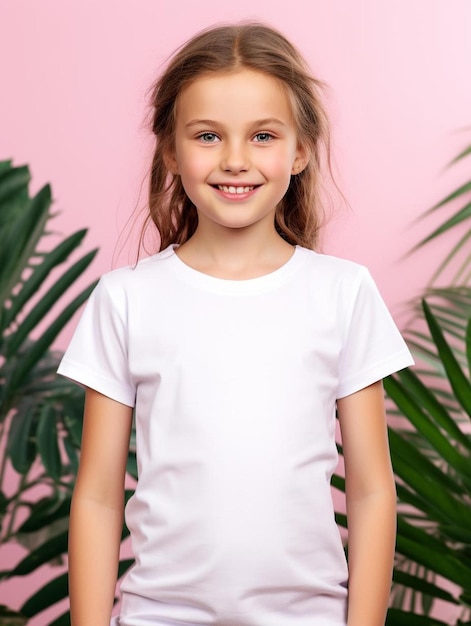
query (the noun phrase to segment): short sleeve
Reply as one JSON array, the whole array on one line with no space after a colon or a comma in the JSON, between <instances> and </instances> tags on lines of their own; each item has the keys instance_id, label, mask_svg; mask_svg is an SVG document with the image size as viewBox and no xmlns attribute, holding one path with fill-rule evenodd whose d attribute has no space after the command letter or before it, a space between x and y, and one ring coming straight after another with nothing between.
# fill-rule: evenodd
<instances>
[{"instance_id":1,"label":"short sleeve","mask_svg":"<svg viewBox=\"0 0 471 626\"><path fill-rule=\"evenodd\" d=\"M361 267L351 303L346 307L349 312L346 321L339 363L339 379L337 398L345 397L397 371L413 364L413 359L381 296L367 268Z\"/></svg>"},{"instance_id":2,"label":"short sleeve","mask_svg":"<svg viewBox=\"0 0 471 626\"><path fill-rule=\"evenodd\" d=\"M112 293L107 283L106 274L99 282L89 299L68 348L65 353L58 369L58 373L126 405L135 406L135 390L129 373L126 319L126 304L124 293Z\"/></svg>"}]
</instances>

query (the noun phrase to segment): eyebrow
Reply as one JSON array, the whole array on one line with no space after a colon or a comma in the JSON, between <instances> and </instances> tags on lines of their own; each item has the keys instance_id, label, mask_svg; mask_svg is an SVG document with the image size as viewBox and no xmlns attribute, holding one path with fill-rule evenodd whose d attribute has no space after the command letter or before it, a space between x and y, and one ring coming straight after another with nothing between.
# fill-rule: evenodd
<instances>
[{"instance_id":1,"label":"eyebrow","mask_svg":"<svg viewBox=\"0 0 471 626\"><path fill-rule=\"evenodd\" d=\"M270 118L265 118L260 120L256 120L250 124L253 126L262 127L264 126L271 125L287 126L286 124L277 118L272 117ZM201 126L219 126L222 124L219 122L214 120L204 119L195 119L190 121L185 125L186 127Z\"/></svg>"}]
</instances>

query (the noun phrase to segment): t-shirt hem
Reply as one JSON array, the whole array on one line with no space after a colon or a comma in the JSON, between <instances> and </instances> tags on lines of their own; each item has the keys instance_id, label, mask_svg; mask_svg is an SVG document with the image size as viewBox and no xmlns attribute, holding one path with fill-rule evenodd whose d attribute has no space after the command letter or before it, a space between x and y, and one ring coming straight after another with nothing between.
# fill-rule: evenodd
<instances>
[{"instance_id":1,"label":"t-shirt hem","mask_svg":"<svg viewBox=\"0 0 471 626\"><path fill-rule=\"evenodd\" d=\"M402 350L386 360L375 364L363 371L350 377L339 386L336 397L340 399L356 392L384 378L389 375L407 367L414 365L414 361L408 350Z\"/></svg>"},{"instance_id":2,"label":"t-shirt hem","mask_svg":"<svg viewBox=\"0 0 471 626\"><path fill-rule=\"evenodd\" d=\"M66 359L63 359L57 371L57 373L83 386L88 387L114 400L131 407L135 407L135 391L131 388L126 388L96 372L92 371L81 365Z\"/></svg>"}]
</instances>

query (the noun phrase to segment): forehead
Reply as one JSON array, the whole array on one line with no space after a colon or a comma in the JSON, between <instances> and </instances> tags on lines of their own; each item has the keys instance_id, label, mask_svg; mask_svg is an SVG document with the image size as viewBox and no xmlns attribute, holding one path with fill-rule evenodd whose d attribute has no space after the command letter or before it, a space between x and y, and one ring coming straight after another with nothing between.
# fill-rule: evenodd
<instances>
[{"instance_id":1,"label":"forehead","mask_svg":"<svg viewBox=\"0 0 471 626\"><path fill-rule=\"evenodd\" d=\"M208 119L220 121L248 121L258 119L278 118L285 122L291 121L293 117L291 103L286 87L277 79L267 74L245 68L237 71L202 75L181 91L176 105L177 125L196 119Z\"/></svg>"}]
</instances>

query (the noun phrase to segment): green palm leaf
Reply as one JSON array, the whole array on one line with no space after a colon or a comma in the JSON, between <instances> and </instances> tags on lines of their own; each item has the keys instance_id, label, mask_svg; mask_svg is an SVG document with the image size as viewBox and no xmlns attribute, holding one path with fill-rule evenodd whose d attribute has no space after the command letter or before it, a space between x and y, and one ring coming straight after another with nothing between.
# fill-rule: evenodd
<instances>
[{"instance_id":1,"label":"green palm leaf","mask_svg":"<svg viewBox=\"0 0 471 626\"><path fill-rule=\"evenodd\" d=\"M466 203L461 209L424 239L416 245L416 249L421 247L465 221L471 218L471 203ZM463 188L463 193L467 191L471 191L471 182ZM445 200L448 202L456 198L456 196L454 195ZM443 204L439 204L436 208L443 206Z\"/></svg>"},{"instance_id":2,"label":"green palm leaf","mask_svg":"<svg viewBox=\"0 0 471 626\"><path fill-rule=\"evenodd\" d=\"M84 302L93 285L83 290L54 316L51 311L80 277L93 258L95 250L64 270L64 264L82 243L86 231L79 231L46 252L41 247L51 215L51 190L47 184L34 197L30 197L28 189L30 175L27 167L14 168L9 161L0 163L0 449L4 452L0 458L0 502L2 510L0 517L0 544L20 542L28 551L27 556L9 570L3 570L0 575L4 579L27 575L43 565L63 556L67 548L66 531L70 493L74 477L72 463L68 464L65 454L72 455L71 446L66 447L62 440L71 437L69 428L77 419L83 405L83 392L67 380L59 380L56 374L59 356L51 351L52 342L74 313ZM9 458L13 470L8 473L8 497L4 496L7 464ZM41 322L45 329L37 340L30 335ZM51 494L36 503L38 487ZM48 284L52 270L58 272L59 278Z\"/></svg>"},{"instance_id":3,"label":"green palm leaf","mask_svg":"<svg viewBox=\"0 0 471 626\"><path fill-rule=\"evenodd\" d=\"M440 327L427 302L423 299L423 307L426 320L433 338L435 342L442 362L447 374L448 379L457 399L467 413L471 418L471 385L459 364L450 345L448 344Z\"/></svg>"},{"instance_id":4,"label":"green palm leaf","mask_svg":"<svg viewBox=\"0 0 471 626\"><path fill-rule=\"evenodd\" d=\"M459 604L459 601L447 590L437 586L437 585L429 582L423 578L409 574L405 572L396 569L393 575L393 579L396 584L402 585L426 595L454 604Z\"/></svg>"},{"instance_id":5,"label":"green palm leaf","mask_svg":"<svg viewBox=\"0 0 471 626\"><path fill-rule=\"evenodd\" d=\"M7 445L7 453L15 470L21 474L25 474L30 468L35 458L35 448L33 443L35 422L36 407L29 403L22 412L18 412L11 416L9 435Z\"/></svg>"},{"instance_id":6,"label":"green palm leaf","mask_svg":"<svg viewBox=\"0 0 471 626\"><path fill-rule=\"evenodd\" d=\"M46 224L49 218L49 208L51 204L51 192L49 186L45 186L34 198L23 206L20 214L16 220L2 229L2 235L0 239L0 264L2 268L0 280L0 303L6 303L11 298L15 287L21 280L21 276L25 268L29 266L30 259L34 257L37 246L44 233Z\"/></svg>"},{"instance_id":7,"label":"green palm leaf","mask_svg":"<svg viewBox=\"0 0 471 626\"><path fill-rule=\"evenodd\" d=\"M42 462L47 472L53 479L57 480L60 478L62 461L58 441L60 437L58 430L58 421L56 412L53 406L46 404L41 409L39 413L38 425L36 433L38 451Z\"/></svg>"},{"instance_id":8,"label":"green palm leaf","mask_svg":"<svg viewBox=\"0 0 471 626\"><path fill-rule=\"evenodd\" d=\"M408 612L391 608L388 612L385 626L449 626L447 623L430 617L425 615L419 615L414 612Z\"/></svg>"},{"instance_id":9,"label":"green palm leaf","mask_svg":"<svg viewBox=\"0 0 471 626\"><path fill-rule=\"evenodd\" d=\"M78 261L63 274L37 303L11 336L6 342L5 353L8 358L12 356L19 350L22 343L45 317L50 311L59 298L61 298L71 285L87 268L95 256L95 251L92 251ZM51 343L69 319L65 317L62 326L57 326L58 317L50 328L55 327L57 328L55 335L51 335ZM77 300L78 303L75 309L71 309L72 315L88 296L94 285L93 285L85 290L85 298ZM43 334L43 338L48 333L49 329ZM41 348L42 354L45 348Z\"/></svg>"},{"instance_id":10,"label":"green palm leaf","mask_svg":"<svg viewBox=\"0 0 471 626\"><path fill-rule=\"evenodd\" d=\"M22 284L20 292L11 298L11 306L5 313L3 321L4 328L7 328L17 316L25 305L34 297L44 283L45 279L49 276L52 269L65 262L69 256L81 243L86 233L86 230L81 230L68 238L60 244L53 250L43 257L45 258L40 264L33 267L31 275L25 280L22 279Z\"/></svg>"},{"instance_id":11,"label":"green palm leaf","mask_svg":"<svg viewBox=\"0 0 471 626\"><path fill-rule=\"evenodd\" d=\"M26 615L29 618L33 617L42 611L62 600L68 596L68 574L63 574L52 580L45 585L37 592L30 597L23 605L20 610L22 614Z\"/></svg>"},{"instance_id":12,"label":"green palm leaf","mask_svg":"<svg viewBox=\"0 0 471 626\"><path fill-rule=\"evenodd\" d=\"M391 438L391 454L397 477L397 491L399 499L397 550L398 556L394 576L395 585L401 585L395 596L395 608L389 611L387 625L431 625L444 623L430 616L435 598L463 608L461 620L449 621L456 626L470 623L471 573L471 440L469 429L469 420L471 405L471 383L469 377L471 365L471 285L471 258L468 243L471 238L471 183L467 182L449 194L424 215L437 211L450 211L443 223L417 245L416 249L452 230L457 233L457 242L440 264L422 298L412 304L417 316L405 333L421 364L412 371L406 370L384 382L389 398L395 402L395 416L403 414L406 425L403 429L396 428ZM458 585L456 596L430 581L437 575ZM436 284L446 268L452 277L445 286ZM461 511L451 523L450 509L454 500ZM460 153L453 163L471 156L471 146ZM425 615L417 614L420 598ZM430 463L428 469L423 457Z\"/></svg>"}]
</instances>

